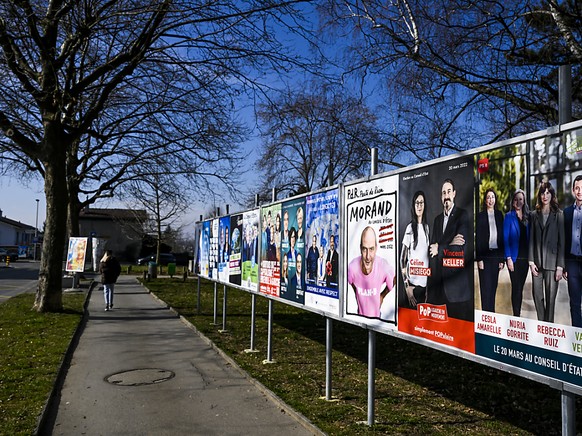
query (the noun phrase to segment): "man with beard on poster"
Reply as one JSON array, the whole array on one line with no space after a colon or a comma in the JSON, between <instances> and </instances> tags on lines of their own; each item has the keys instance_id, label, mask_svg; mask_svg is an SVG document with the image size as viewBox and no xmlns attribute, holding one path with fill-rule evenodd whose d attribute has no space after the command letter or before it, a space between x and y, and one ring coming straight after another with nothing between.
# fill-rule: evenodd
<instances>
[{"instance_id":1,"label":"man with beard on poster","mask_svg":"<svg viewBox=\"0 0 582 436\"><path fill-rule=\"evenodd\" d=\"M335 236L331 234L330 239L330 247L327 254L325 263L326 265L326 286L336 288L338 287L338 279L339 259L338 252L334 249L336 248L335 241Z\"/></svg>"},{"instance_id":2,"label":"man with beard on poster","mask_svg":"<svg viewBox=\"0 0 582 436\"><path fill-rule=\"evenodd\" d=\"M465 245L470 235L469 215L466 210L455 205L456 190L452 179L448 178L443 182L441 192L441 200L444 211L435 217L430 239L431 243L429 250L433 275L429 279L427 297L427 301L432 304L446 304L448 316L455 318L471 321L474 319L474 308L472 302L472 287L469 280L467 267L470 255Z\"/></svg>"}]
</instances>

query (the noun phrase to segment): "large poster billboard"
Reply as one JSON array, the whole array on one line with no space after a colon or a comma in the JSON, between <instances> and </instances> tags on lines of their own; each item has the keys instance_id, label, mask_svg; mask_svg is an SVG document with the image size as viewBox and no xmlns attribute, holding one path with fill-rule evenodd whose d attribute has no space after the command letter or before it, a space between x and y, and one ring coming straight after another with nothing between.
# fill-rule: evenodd
<instances>
[{"instance_id":1,"label":"large poster billboard","mask_svg":"<svg viewBox=\"0 0 582 436\"><path fill-rule=\"evenodd\" d=\"M336 279L332 281L332 277L337 275L337 269L339 265L339 258L335 243L340 231L339 218L339 192L337 188L332 190L311 195L306 198L305 205L306 236L305 243L305 306L337 315L339 314L339 287ZM336 271L335 275L333 270L332 261L336 264Z\"/></svg>"},{"instance_id":2,"label":"large poster billboard","mask_svg":"<svg viewBox=\"0 0 582 436\"><path fill-rule=\"evenodd\" d=\"M255 292L258 290L259 272L258 255L259 251L258 247L259 217L259 209L248 211L243 213L242 232L243 232L242 249L242 269L241 276L242 286L247 289Z\"/></svg>"},{"instance_id":3,"label":"large poster billboard","mask_svg":"<svg viewBox=\"0 0 582 436\"><path fill-rule=\"evenodd\" d=\"M210 277L218 280L218 271L219 249L219 220L220 219L216 218L211 220L210 227L210 248L209 263Z\"/></svg>"},{"instance_id":4,"label":"large poster billboard","mask_svg":"<svg viewBox=\"0 0 582 436\"><path fill-rule=\"evenodd\" d=\"M283 203L281 211L283 219L283 229L281 239L281 276L280 297L287 300L302 304L304 303L305 275L305 198L299 198Z\"/></svg>"},{"instance_id":5,"label":"large poster billboard","mask_svg":"<svg viewBox=\"0 0 582 436\"><path fill-rule=\"evenodd\" d=\"M242 244L243 214L237 214L230 217L230 245L229 262L228 260L229 268L229 282L237 285L241 285L242 259Z\"/></svg>"},{"instance_id":6,"label":"large poster billboard","mask_svg":"<svg viewBox=\"0 0 582 436\"><path fill-rule=\"evenodd\" d=\"M237 274L243 287L326 313L341 319L460 354L475 360L546 381L556 380L582 388L582 168L582 130L570 128L556 133L540 132L459 155L397 171L392 174L350 183L344 187L289 200L236 216L202 223L200 242L200 273L222 281L226 265L231 283L237 284ZM229 260L224 266L224 255L229 249Z\"/></svg>"},{"instance_id":7,"label":"large poster billboard","mask_svg":"<svg viewBox=\"0 0 582 436\"><path fill-rule=\"evenodd\" d=\"M194 228L194 238L195 244L194 242L193 259L193 267L191 272L200 275L200 264L201 246L202 224L201 222L196 222Z\"/></svg>"},{"instance_id":8,"label":"large poster billboard","mask_svg":"<svg viewBox=\"0 0 582 436\"><path fill-rule=\"evenodd\" d=\"M347 264L346 275L344 279L344 297L345 317L369 324L381 326L385 328L394 328L397 321L396 300L397 302L396 281L397 253L396 246L397 218L397 195L398 179L395 175L361 183L345 186L344 193Z\"/></svg>"},{"instance_id":9,"label":"large poster billboard","mask_svg":"<svg viewBox=\"0 0 582 436\"><path fill-rule=\"evenodd\" d=\"M281 204L276 204L261 209L262 230L261 237L261 250L260 257L261 261L260 276L260 292L272 296L279 297L280 293L281 273L280 264L281 231Z\"/></svg>"},{"instance_id":10,"label":"large poster billboard","mask_svg":"<svg viewBox=\"0 0 582 436\"><path fill-rule=\"evenodd\" d=\"M230 245L230 216L224 216L219 219L219 228L218 233L219 237L218 242L218 258L217 262L218 268L218 279L222 282L229 282L229 267Z\"/></svg>"},{"instance_id":11,"label":"large poster billboard","mask_svg":"<svg viewBox=\"0 0 582 436\"><path fill-rule=\"evenodd\" d=\"M510 365L582 387L582 307L581 303L582 269L581 221L576 221L576 208L582 207L582 156L579 152L581 131L574 131L564 135L541 138L481 153L476 156L479 186L475 193L479 200L475 241L478 276L476 280L476 311L475 328L476 354ZM498 238L488 238L494 232L498 234ZM497 218L489 221L485 218L492 215Z\"/></svg>"},{"instance_id":12,"label":"large poster billboard","mask_svg":"<svg viewBox=\"0 0 582 436\"><path fill-rule=\"evenodd\" d=\"M474 318L473 265L473 191L474 171L473 158L469 156L443 162L399 174L400 205L399 210L400 258L399 291L399 331L474 353L473 322Z\"/></svg>"},{"instance_id":13,"label":"large poster billboard","mask_svg":"<svg viewBox=\"0 0 582 436\"><path fill-rule=\"evenodd\" d=\"M210 276L210 249L211 227L211 221L204 221L202 224L200 242L199 256L200 258L200 274L202 277L209 278Z\"/></svg>"}]
</instances>

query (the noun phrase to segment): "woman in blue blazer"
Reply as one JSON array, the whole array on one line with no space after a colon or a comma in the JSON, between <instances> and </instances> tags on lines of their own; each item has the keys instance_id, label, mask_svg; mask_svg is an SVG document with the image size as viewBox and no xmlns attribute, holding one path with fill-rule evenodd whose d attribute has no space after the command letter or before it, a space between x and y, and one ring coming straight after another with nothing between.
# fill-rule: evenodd
<instances>
[{"instance_id":1,"label":"woman in blue blazer","mask_svg":"<svg viewBox=\"0 0 582 436\"><path fill-rule=\"evenodd\" d=\"M529 269L528 262L529 230L529 218L530 212L526 200L525 192L518 188L514 193L512 199L512 210L505 215L504 226L504 243L505 257L511 281L511 296L513 315L520 317L523 296L523 290Z\"/></svg>"},{"instance_id":2,"label":"woman in blue blazer","mask_svg":"<svg viewBox=\"0 0 582 436\"><path fill-rule=\"evenodd\" d=\"M481 296L481 304L482 310L486 311L495 312L495 300L498 283L499 272L504 266L503 214L496 208L496 195L493 189L489 188L485 192L482 211L476 216L476 258L478 267Z\"/></svg>"}]
</instances>

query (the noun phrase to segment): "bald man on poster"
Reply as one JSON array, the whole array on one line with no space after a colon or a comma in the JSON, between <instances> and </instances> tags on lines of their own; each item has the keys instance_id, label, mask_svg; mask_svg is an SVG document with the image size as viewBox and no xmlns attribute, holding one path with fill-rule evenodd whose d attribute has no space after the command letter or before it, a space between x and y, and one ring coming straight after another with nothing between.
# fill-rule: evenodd
<instances>
[{"instance_id":1,"label":"bald man on poster","mask_svg":"<svg viewBox=\"0 0 582 436\"><path fill-rule=\"evenodd\" d=\"M360 245L360 251L361 255L353 259L348 266L348 283L354 290L358 308L358 315L373 318L380 318L380 310L385 296L393 289L395 281L395 272L393 267L382 257L376 256L378 248L376 233L372 227L368 226L362 231Z\"/></svg>"}]
</instances>

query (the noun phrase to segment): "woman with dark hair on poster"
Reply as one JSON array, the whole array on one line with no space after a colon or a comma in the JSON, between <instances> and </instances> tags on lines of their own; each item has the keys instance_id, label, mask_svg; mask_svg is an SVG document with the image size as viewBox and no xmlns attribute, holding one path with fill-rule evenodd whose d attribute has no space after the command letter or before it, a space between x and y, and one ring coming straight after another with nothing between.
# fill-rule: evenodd
<instances>
[{"instance_id":1,"label":"woman with dark hair on poster","mask_svg":"<svg viewBox=\"0 0 582 436\"><path fill-rule=\"evenodd\" d=\"M550 182L541 182L537 196L536 209L531 215L529 254L528 259L533 281L532 291L538 319L543 321L554 322L555 303L558 290L558 282L561 280L565 263L565 240L563 212L559 208L555 191Z\"/></svg>"},{"instance_id":2,"label":"woman with dark hair on poster","mask_svg":"<svg viewBox=\"0 0 582 436\"><path fill-rule=\"evenodd\" d=\"M521 314L521 308L523 297L523 290L529 269L528 260L529 230L529 217L530 213L524 190L518 189L514 193L512 199L512 210L505 215L504 224L504 245L505 257L510 277L511 285L511 299L513 315L519 317Z\"/></svg>"},{"instance_id":3,"label":"woman with dark hair on poster","mask_svg":"<svg viewBox=\"0 0 582 436\"><path fill-rule=\"evenodd\" d=\"M276 259L279 263L281 255L280 253L281 243L281 217L279 211L276 215L274 231L274 233L272 236L273 241L274 241L276 253Z\"/></svg>"},{"instance_id":4,"label":"woman with dark hair on poster","mask_svg":"<svg viewBox=\"0 0 582 436\"><path fill-rule=\"evenodd\" d=\"M481 306L483 311L495 312L495 300L498 283L499 271L504 268L503 214L497 209L496 202L496 194L492 188L487 188L483 199L482 210L476 217L476 259L478 268L481 297Z\"/></svg>"},{"instance_id":5,"label":"woman with dark hair on poster","mask_svg":"<svg viewBox=\"0 0 582 436\"><path fill-rule=\"evenodd\" d=\"M403 279L407 298L410 306L415 308L418 302L426 302L426 293L427 279L429 264L429 229L426 217L426 203L424 191L418 191L413 195L411 207L411 221L407 226L403 236L400 264Z\"/></svg>"}]
</instances>

